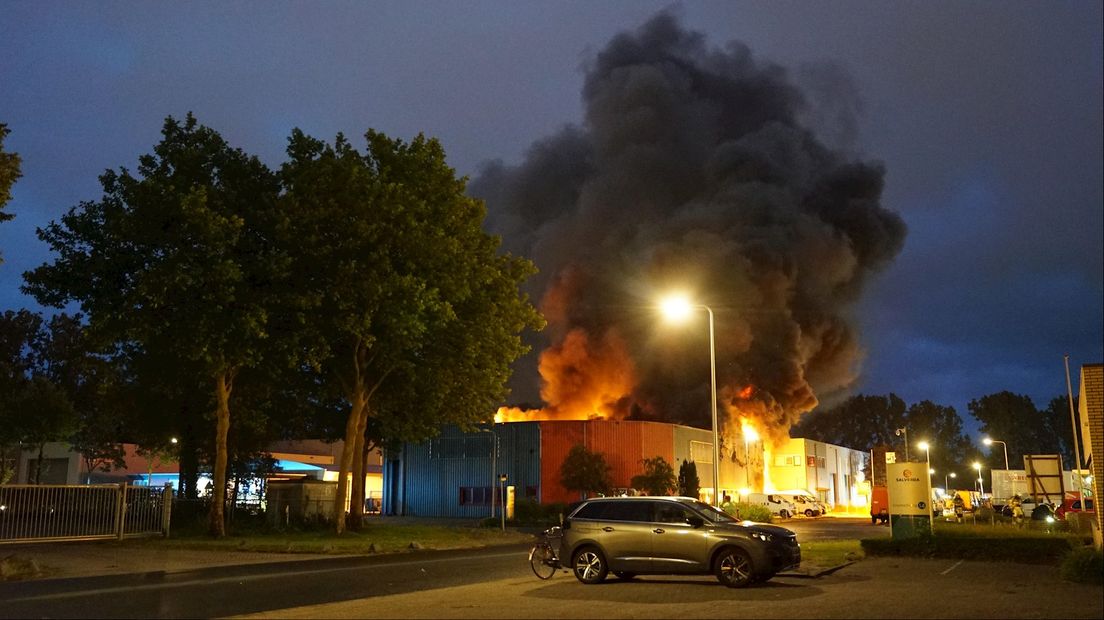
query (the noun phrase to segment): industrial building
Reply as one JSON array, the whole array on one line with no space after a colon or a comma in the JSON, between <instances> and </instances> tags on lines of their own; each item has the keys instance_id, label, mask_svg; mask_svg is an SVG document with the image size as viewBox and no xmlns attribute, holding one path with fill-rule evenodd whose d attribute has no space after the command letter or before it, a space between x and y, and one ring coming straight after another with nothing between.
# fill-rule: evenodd
<instances>
[{"instance_id":1,"label":"industrial building","mask_svg":"<svg viewBox=\"0 0 1104 620\"><path fill-rule=\"evenodd\" d=\"M712 471L712 431L662 422L594 420L512 422L490 425L468 432L455 427L444 427L440 435L426 442L407 443L385 455L383 470L383 513L399 515L477 518L492 515L492 503L508 493L544 504L580 500L580 493L566 490L560 482L560 469L570 449L577 444L602 455L611 468L613 488L629 490L632 477L643 472L642 460L661 456L677 471L683 461L695 462L703 501L712 501L715 490ZM732 447L721 444L720 492L732 495L771 488L808 489L831 506L865 505L867 499L859 493L866 453L810 440L790 440L772 455L758 439Z\"/></svg>"}]
</instances>

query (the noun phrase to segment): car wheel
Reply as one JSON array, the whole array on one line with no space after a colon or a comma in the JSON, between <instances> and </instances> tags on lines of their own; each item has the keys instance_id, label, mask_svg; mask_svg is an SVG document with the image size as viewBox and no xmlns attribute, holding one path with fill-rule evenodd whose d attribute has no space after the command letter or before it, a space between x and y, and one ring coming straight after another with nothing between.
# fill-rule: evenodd
<instances>
[{"instance_id":1,"label":"car wheel","mask_svg":"<svg viewBox=\"0 0 1104 620\"><path fill-rule=\"evenodd\" d=\"M636 577L636 573L631 572L619 571L614 571L613 574L618 578L622 580L631 580Z\"/></svg>"},{"instance_id":2,"label":"car wheel","mask_svg":"<svg viewBox=\"0 0 1104 620\"><path fill-rule=\"evenodd\" d=\"M790 514L787 510L783 509L782 509L779 514L780 518L784 519L789 519L791 515Z\"/></svg>"},{"instance_id":3,"label":"car wheel","mask_svg":"<svg viewBox=\"0 0 1104 620\"><path fill-rule=\"evenodd\" d=\"M584 547L575 552L572 562L574 574L579 581L585 584L594 584L602 582L608 573L608 569L605 558L596 547Z\"/></svg>"},{"instance_id":4,"label":"car wheel","mask_svg":"<svg viewBox=\"0 0 1104 620\"><path fill-rule=\"evenodd\" d=\"M747 552L735 547L725 549L716 559L715 573L718 580L727 587L736 588L744 588L754 581L754 572L751 559Z\"/></svg>"},{"instance_id":5,"label":"car wheel","mask_svg":"<svg viewBox=\"0 0 1104 620\"><path fill-rule=\"evenodd\" d=\"M806 517L812 517L816 516L816 513L811 509L806 509L804 513Z\"/></svg>"}]
</instances>

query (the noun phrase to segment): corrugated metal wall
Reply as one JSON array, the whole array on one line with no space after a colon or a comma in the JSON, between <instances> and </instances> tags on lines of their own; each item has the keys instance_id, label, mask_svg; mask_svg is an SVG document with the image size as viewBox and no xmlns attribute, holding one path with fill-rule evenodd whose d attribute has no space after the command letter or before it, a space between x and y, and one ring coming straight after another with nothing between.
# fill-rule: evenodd
<instances>
[{"instance_id":1,"label":"corrugated metal wall","mask_svg":"<svg viewBox=\"0 0 1104 620\"><path fill-rule=\"evenodd\" d=\"M712 431L708 430L678 425L673 427L673 456L675 460L673 466L677 472L683 461L693 461L696 465L700 488L709 489L713 488L712 449ZM722 472L722 480L727 478ZM722 458L722 467L726 460Z\"/></svg>"},{"instance_id":2,"label":"corrugated metal wall","mask_svg":"<svg viewBox=\"0 0 1104 620\"><path fill-rule=\"evenodd\" d=\"M565 490L560 482L560 471L565 458L574 445L581 444L591 451L601 453L611 468L611 477L614 487L630 487L632 477L643 472L642 459L661 456L677 470L677 466L674 460L674 425L653 422L591 420L587 421L541 421L541 461L542 503L569 502L579 499L579 493Z\"/></svg>"},{"instance_id":3,"label":"corrugated metal wall","mask_svg":"<svg viewBox=\"0 0 1104 620\"><path fill-rule=\"evenodd\" d=\"M390 453L386 456L384 469L385 513L401 515L478 518L491 516L491 506L487 503L461 503L461 488L498 488L497 475L507 474L506 486L516 486L516 497L525 497L528 490L535 495L540 489L540 428L534 421L494 425L492 431L466 433L455 427L445 427L439 436L418 444L406 443L398 454ZM493 448L496 436L498 444L497 455Z\"/></svg>"}]
</instances>

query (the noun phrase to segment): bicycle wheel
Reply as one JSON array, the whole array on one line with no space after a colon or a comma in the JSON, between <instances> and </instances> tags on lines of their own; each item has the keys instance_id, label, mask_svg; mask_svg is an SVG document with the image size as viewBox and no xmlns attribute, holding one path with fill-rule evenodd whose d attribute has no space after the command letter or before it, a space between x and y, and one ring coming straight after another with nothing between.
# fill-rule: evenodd
<instances>
[{"instance_id":1,"label":"bicycle wheel","mask_svg":"<svg viewBox=\"0 0 1104 620\"><path fill-rule=\"evenodd\" d=\"M555 555L551 547L546 543L542 543L534 546L531 550L529 556L530 565L532 570L537 577L543 580L549 579L556 573L555 559Z\"/></svg>"}]
</instances>

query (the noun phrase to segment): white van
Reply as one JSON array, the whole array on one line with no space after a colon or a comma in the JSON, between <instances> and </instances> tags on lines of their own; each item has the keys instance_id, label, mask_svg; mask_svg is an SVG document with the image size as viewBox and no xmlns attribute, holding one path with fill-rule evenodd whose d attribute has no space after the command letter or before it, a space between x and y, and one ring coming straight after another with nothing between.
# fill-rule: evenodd
<instances>
[{"instance_id":1,"label":"white van","mask_svg":"<svg viewBox=\"0 0 1104 620\"><path fill-rule=\"evenodd\" d=\"M775 493L792 502L796 508L796 514L803 514L807 517L813 517L822 515L827 512L827 507L808 491L800 490L787 490Z\"/></svg>"},{"instance_id":2,"label":"white van","mask_svg":"<svg viewBox=\"0 0 1104 620\"><path fill-rule=\"evenodd\" d=\"M777 515L783 519L787 519L797 514L797 512L794 504L786 498L778 494L751 493L747 495L746 501L750 504L766 506L770 511L772 515Z\"/></svg>"}]
</instances>

